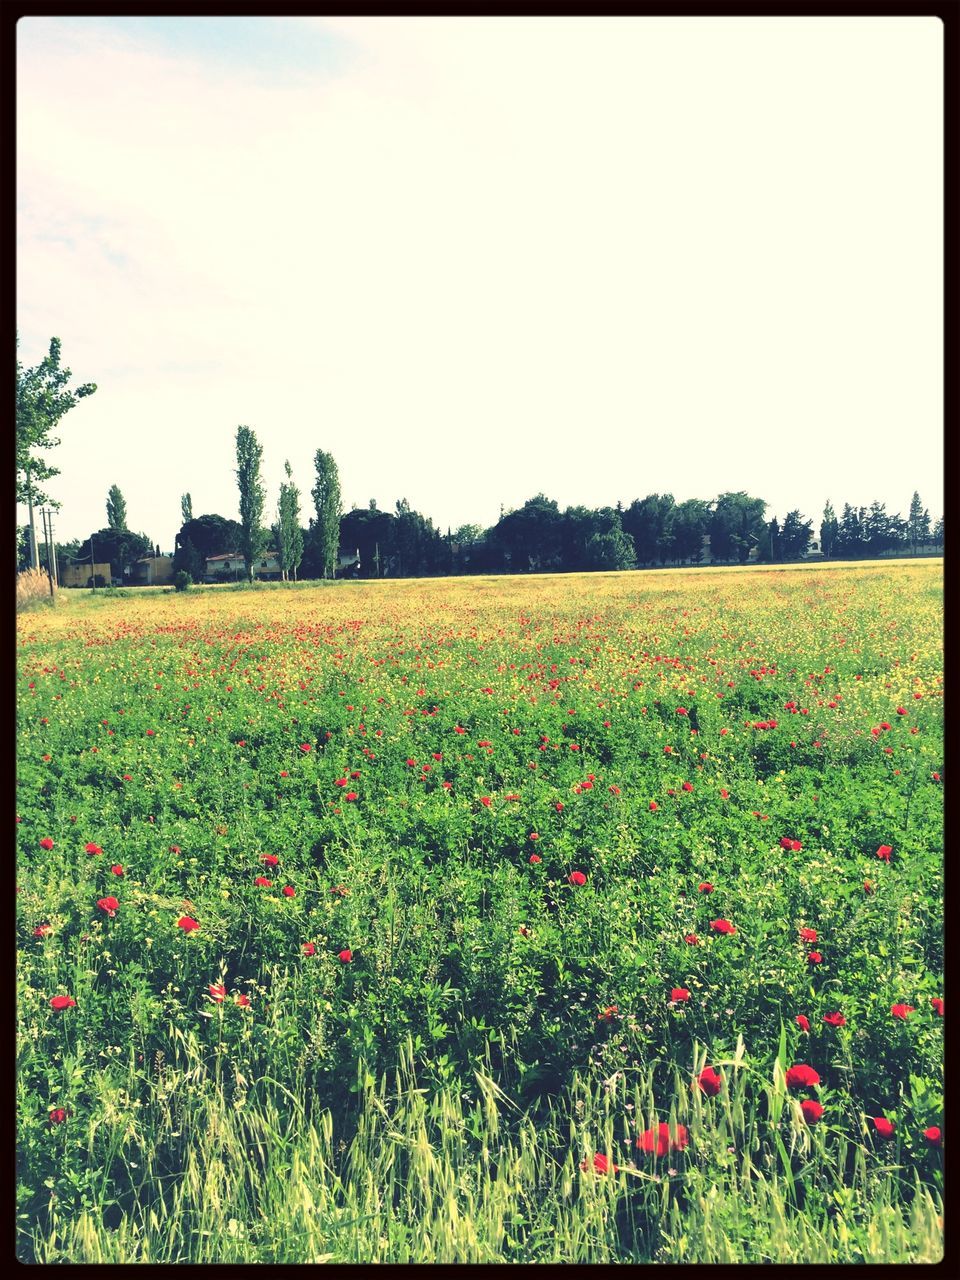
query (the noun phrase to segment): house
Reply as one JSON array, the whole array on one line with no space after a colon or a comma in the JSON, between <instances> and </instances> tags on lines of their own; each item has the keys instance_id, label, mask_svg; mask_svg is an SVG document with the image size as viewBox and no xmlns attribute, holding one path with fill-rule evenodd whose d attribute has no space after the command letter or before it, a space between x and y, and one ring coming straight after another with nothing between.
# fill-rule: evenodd
<instances>
[{"instance_id":1,"label":"house","mask_svg":"<svg viewBox=\"0 0 960 1280\"><path fill-rule=\"evenodd\" d=\"M211 583L247 580L247 566L245 558L240 552L235 551L206 558L205 569L205 581ZM276 551L268 550L258 555L254 564L253 575L257 580L272 580L281 578L281 569Z\"/></svg>"},{"instance_id":2,"label":"house","mask_svg":"<svg viewBox=\"0 0 960 1280\"><path fill-rule=\"evenodd\" d=\"M149 556L137 560L133 566L129 577L130 582L140 585L161 585L172 584L174 575L172 556Z\"/></svg>"},{"instance_id":3,"label":"house","mask_svg":"<svg viewBox=\"0 0 960 1280\"><path fill-rule=\"evenodd\" d=\"M820 559L824 558L819 538L812 537L802 557L804 560L813 559Z\"/></svg>"},{"instance_id":4,"label":"house","mask_svg":"<svg viewBox=\"0 0 960 1280\"><path fill-rule=\"evenodd\" d=\"M59 572L60 586L65 588L88 587L94 574L104 583L112 583L112 570L109 562L97 563L79 562L68 565L61 565Z\"/></svg>"}]
</instances>

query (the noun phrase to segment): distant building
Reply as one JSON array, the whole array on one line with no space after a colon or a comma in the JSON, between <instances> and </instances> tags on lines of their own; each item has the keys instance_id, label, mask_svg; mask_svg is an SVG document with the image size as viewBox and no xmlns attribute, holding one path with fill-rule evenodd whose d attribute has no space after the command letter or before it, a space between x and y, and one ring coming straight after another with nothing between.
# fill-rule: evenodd
<instances>
[{"instance_id":1,"label":"distant building","mask_svg":"<svg viewBox=\"0 0 960 1280\"><path fill-rule=\"evenodd\" d=\"M239 552L230 552L206 558L205 566L205 582L239 581L247 578L247 566L245 557ZM253 568L253 577L262 580L273 580L281 578L281 569L276 551L268 550L257 556Z\"/></svg>"},{"instance_id":2,"label":"distant building","mask_svg":"<svg viewBox=\"0 0 960 1280\"><path fill-rule=\"evenodd\" d=\"M813 537L810 541L807 548L802 557L804 559L820 559L824 558L819 538Z\"/></svg>"},{"instance_id":3,"label":"distant building","mask_svg":"<svg viewBox=\"0 0 960 1280\"><path fill-rule=\"evenodd\" d=\"M129 580L132 584L143 585L161 585L172 584L174 575L172 556L150 556L141 558L133 565Z\"/></svg>"},{"instance_id":4,"label":"distant building","mask_svg":"<svg viewBox=\"0 0 960 1280\"><path fill-rule=\"evenodd\" d=\"M110 584L112 580L112 571L110 563L96 563L92 565L88 562L62 566L59 571L60 586L66 588L84 588L89 585L93 576L98 576L106 584Z\"/></svg>"}]
</instances>

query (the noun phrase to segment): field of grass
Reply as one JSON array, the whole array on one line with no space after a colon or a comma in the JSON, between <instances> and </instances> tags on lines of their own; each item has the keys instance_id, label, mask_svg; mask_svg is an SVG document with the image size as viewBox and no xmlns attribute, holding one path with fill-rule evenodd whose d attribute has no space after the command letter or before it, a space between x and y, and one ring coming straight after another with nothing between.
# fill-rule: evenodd
<instances>
[{"instance_id":1,"label":"field of grass","mask_svg":"<svg viewBox=\"0 0 960 1280\"><path fill-rule=\"evenodd\" d=\"M930 561L775 570L425 580L189 593L65 593L58 606L18 617L18 1256L33 1262L927 1261L942 1257L943 1097L942 564Z\"/></svg>"}]
</instances>

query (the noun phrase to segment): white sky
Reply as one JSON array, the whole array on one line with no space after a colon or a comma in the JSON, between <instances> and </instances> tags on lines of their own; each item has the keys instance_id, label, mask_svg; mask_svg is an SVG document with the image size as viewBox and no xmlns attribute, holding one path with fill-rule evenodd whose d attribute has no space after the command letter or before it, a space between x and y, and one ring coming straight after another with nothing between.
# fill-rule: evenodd
<instances>
[{"instance_id":1,"label":"white sky","mask_svg":"<svg viewBox=\"0 0 960 1280\"><path fill-rule=\"evenodd\" d=\"M823 504L883 502L905 516L915 487L935 518L943 511L942 334L942 25L933 18L453 18L23 18L18 25L18 318L21 360L35 364L56 334L75 379L100 386L63 420L52 494L64 503L56 527L60 541L103 527L108 486L121 486L131 527L171 550L186 489L195 512L237 517L234 433L245 422L261 439L269 516L289 457L307 521L316 448L334 453L346 505L392 507L403 496L441 527L490 523L540 490L564 505L600 506L669 490L679 500L743 488L768 500L768 517L798 506L818 527Z\"/></svg>"}]
</instances>

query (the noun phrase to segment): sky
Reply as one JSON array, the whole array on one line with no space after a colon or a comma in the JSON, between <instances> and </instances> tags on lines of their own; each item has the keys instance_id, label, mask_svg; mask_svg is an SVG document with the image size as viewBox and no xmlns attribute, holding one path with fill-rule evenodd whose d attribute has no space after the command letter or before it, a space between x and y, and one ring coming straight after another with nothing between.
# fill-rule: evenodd
<instances>
[{"instance_id":1,"label":"sky","mask_svg":"<svg viewBox=\"0 0 960 1280\"><path fill-rule=\"evenodd\" d=\"M29 17L17 23L18 358L33 366L57 335L75 380L99 386L62 420L50 495L61 502L56 539L82 538L106 524L106 491L117 483L127 502L129 526L172 551L184 491L195 513L237 517L235 429L248 424L261 442L269 517L289 459L307 523L317 448L335 456L345 508L407 500L443 530L470 522L486 527L539 491L566 505L606 506L668 491L679 501L743 489L768 501L767 518L798 508L819 527L823 505L883 503L905 516L915 488L935 519L943 510L943 26L934 18L452 18Z\"/></svg>"}]
</instances>

